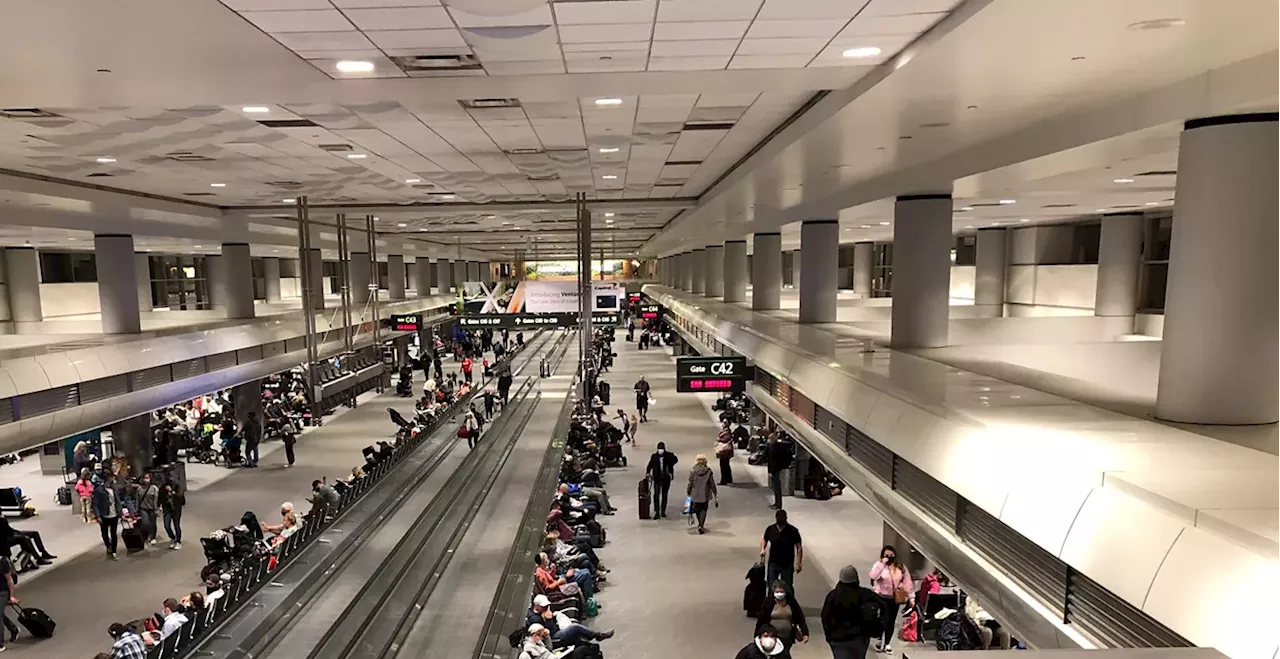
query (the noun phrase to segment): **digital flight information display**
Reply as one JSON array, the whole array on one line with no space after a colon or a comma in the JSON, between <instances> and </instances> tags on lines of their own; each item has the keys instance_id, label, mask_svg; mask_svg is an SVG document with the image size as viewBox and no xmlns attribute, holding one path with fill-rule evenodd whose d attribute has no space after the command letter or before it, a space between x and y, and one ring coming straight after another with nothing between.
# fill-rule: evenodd
<instances>
[{"instance_id":1,"label":"digital flight information display","mask_svg":"<svg viewBox=\"0 0 1280 659\"><path fill-rule=\"evenodd\" d=\"M735 384L734 380L726 379L689 379L686 384L691 391L733 391Z\"/></svg>"},{"instance_id":2,"label":"digital flight information display","mask_svg":"<svg viewBox=\"0 0 1280 659\"><path fill-rule=\"evenodd\" d=\"M679 357L677 361L677 392L687 393L702 392L744 392L749 376L747 363L745 357Z\"/></svg>"},{"instance_id":3,"label":"digital flight information display","mask_svg":"<svg viewBox=\"0 0 1280 659\"><path fill-rule=\"evenodd\" d=\"M417 314L398 314L390 316L389 321L390 328L394 331L419 331L422 327L422 317Z\"/></svg>"}]
</instances>

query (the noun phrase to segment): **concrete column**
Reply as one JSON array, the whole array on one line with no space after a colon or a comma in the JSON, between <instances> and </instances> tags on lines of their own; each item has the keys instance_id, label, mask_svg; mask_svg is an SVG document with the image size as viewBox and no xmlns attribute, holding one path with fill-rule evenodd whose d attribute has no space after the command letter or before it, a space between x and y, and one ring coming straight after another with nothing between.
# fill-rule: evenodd
<instances>
[{"instance_id":1,"label":"concrete column","mask_svg":"<svg viewBox=\"0 0 1280 659\"><path fill-rule=\"evenodd\" d=\"M439 293L444 294L451 292L453 285L453 269L449 259L438 259L435 263L436 282Z\"/></svg>"},{"instance_id":2,"label":"concrete column","mask_svg":"<svg viewBox=\"0 0 1280 659\"><path fill-rule=\"evenodd\" d=\"M128 334L141 332L138 302L136 264L133 235L102 234L94 236L95 254L103 334ZM147 440L149 447L149 434Z\"/></svg>"},{"instance_id":3,"label":"concrete column","mask_svg":"<svg viewBox=\"0 0 1280 659\"><path fill-rule=\"evenodd\" d=\"M1141 212L1104 215L1101 225L1095 299L1095 316L1135 316L1138 304L1138 290L1144 234L1144 217Z\"/></svg>"},{"instance_id":4,"label":"concrete column","mask_svg":"<svg viewBox=\"0 0 1280 659\"><path fill-rule=\"evenodd\" d=\"M7 247L5 251L5 269L11 318L14 322L36 322L44 320L40 293L40 268L38 254L34 248L26 247Z\"/></svg>"},{"instance_id":5,"label":"concrete column","mask_svg":"<svg viewBox=\"0 0 1280 659\"><path fill-rule=\"evenodd\" d=\"M704 269L705 293L707 297L722 297L724 292L724 272L725 250L723 245L713 245L706 248L704 259Z\"/></svg>"},{"instance_id":6,"label":"concrete column","mask_svg":"<svg viewBox=\"0 0 1280 659\"><path fill-rule=\"evenodd\" d=\"M745 301L746 285L748 276L747 269L746 240L737 240L735 241L726 241L723 247L723 301L727 303L736 303Z\"/></svg>"},{"instance_id":7,"label":"concrete column","mask_svg":"<svg viewBox=\"0 0 1280 659\"><path fill-rule=\"evenodd\" d=\"M368 252L351 252L348 265L350 297L353 305L365 305L370 298L370 285L372 280L371 263Z\"/></svg>"},{"instance_id":8,"label":"concrete column","mask_svg":"<svg viewBox=\"0 0 1280 659\"><path fill-rule=\"evenodd\" d=\"M238 427L243 427L250 412L256 412L260 424L263 418L263 405L261 380L251 380L253 381L231 387L230 399L235 409L235 417Z\"/></svg>"},{"instance_id":9,"label":"concrete column","mask_svg":"<svg viewBox=\"0 0 1280 659\"><path fill-rule=\"evenodd\" d=\"M790 285L795 288L799 289L802 275L801 258L801 250L794 250L790 252L791 270L791 276Z\"/></svg>"},{"instance_id":10,"label":"concrete column","mask_svg":"<svg viewBox=\"0 0 1280 659\"><path fill-rule=\"evenodd\" d=\"M696 249L691 252L690 261L692 269L692 287L690 292L696 295L705 295L706 287L707 254L705 249Z\"/></svg>"},{"instance_id":11,"label":"concrete column","mask_svg":"<svg viewBox=\"0 0 1280 659\"><path fill-rule=\"evenodd\" d=\"M310 291L311 305L313 310L320 310L324 308L325 282L323 275L323 262L321 250L313 248L310 252L309 256L311 268L313 272L313 278L310 284ZM301 278L301 269L298 276Z\"/></svg>"},{"instance_id":12,"label":"concrete column","mask_svg":"<svg viewBox=\"0 0 1280 659\"><path fill-rule=\"evenodd\" d=\"M246 319L255 317L252 267L249 244L245 243L223 243L222 248L222 274L224 281L224 287L226 310L226 317L230 319Z\"/></svg>"},{"instance_id":13,"label":"concrete column","mask_svg":"<svg viewBox=\"0 0 1280 659\"><path fill-rule=\"evenodd\" d=\"M1278 307L1277 214L1277 113L1272 112L1188 120L1180 140L1175 209L1166 296L1156 416L1176 422L1231 425L1276 423L1278 416Z\"/></svg>"},{"instance_id":14,"label":"concrete column","mask_svg":"<svg viewBox=\"0 0 1280 659\"><path fill-rule=\"evenodd\" d=\"M874 245L870 242L860 242L854 244L853 255L853 293L862 298L872 298L872 281L873 273Z\"/></svg>"},{"instance_id":15,"label":"concrete column","mask_svg":"<svg viewBox=\"0 0 1280 659\"><path fill-rule=\"evenodd\" d=\"M141 476L151 468L153 461L153 455L150 428L150 414L145 414L115 422L110 426L113 448L116 455L124 456L129 466L129 476L134 477Z\"/></svg>"},{"instance_id":16,"label":"concrete column","mask_svg":"<svg viewBox=\"0 0 1280 659\"><path fill-rule=\"evenodd\" d=\"M691 293L694 291L695 269L694 265L695 255L693 252L685 252L680 258L682 262L681 269L681 279L680 290Z\"/></svg>"},{"instance_id":17,"label":"concrete column","mask_svg":"<svg viewBox=\"0 0 1280 659\"><path fill-rule=\"evenodd\" d=\"M456 289L461 290L464 288L464 284L468 281L467 272L467 262L461 260L452 262L453 274L453 284Z\"/></svg>"},{"instance_id":18,"label":"concrete column","mask_svg":"<svg viewBox=\"0 0 1280 659\"><path fill-rule=\"evenodd\" d=\"M781 233L756 233L753 237L752 270L752 285L753 289L752 310L776 310L780 308L780 297L782 277Z\"/></svg>"},{"instance_id":19,"label":"concrete column","mask_svg":"<svg viewBox=\"0 0 1280 659\"><path fill-rule=\"evenodd\" d=\"M415 278L417 291L419 297L426 297L432 294L431 276L433 271L433 267L428 257L417 257L415 262L416 266Z\"/></svg>"},{"instance_id":20,"label":"concrete column","mask_svg":"<svg viewBox=\"0 0 1280 659\"><path fill-rule=\"evenodd\" d=\"M206 280L206 287L208 294L209 308L223 308L226 303L226 285L223 262L221 255L209 255L204 257L204 272Z\"/></svg>"},{"instance_id":21,"label":"concrete column","mask_svg":"<svg viewBox=\"0 0 1280 659\"><path fill-rule=\"evenodd\" d=\"M948 341L950 254L953 243L951 230L952 200L950 193L899 196L895 204L892 292L893 301L892 308L891 345L896 348L926 348L947 346Z\"/></svg>"},{"instance_id":22,"label":"concrete column","mask_svg":"<svg viewBox=\"0 0 1280 659\"><path fill-rule=\"evenodd\" d=\"M265 301L269 303L279 302L281 298L281 286L280 259L277 257L266 257L262 259L263 271Z\"/></svg>"},{"instance_id":23,"label":"concrete column","mask_svg":"<svg viewBox=\"0 0 1280 659\"><path fill-rule=\"evenodd\" d=\"M976 240L975 277L974 291L975 305L989 308L987 314L992 317L1002 317L1006 285L1008 230L993 228L978 229Z\"/></svg>"},{"instance_id":24,"label":"concrete column","mask_svg":"<svg viewBox=\"0 0 1280 659\"><path fill-rule=\"evenodd\" d=\"M804 261L804 267L800 268L799 291L799 322L804 323L831 323L837 320L838 267L839 247L839 220L827 220L812 220L803 222L801 228L801 250L796 253L795 267L799 268L800 256Z\"/></svg>"},{"instance_id":25,"label":"concrete column","mask_svg":"<svg viewBox=\"0 0 1280 659\"><path fill-rule=\"evenodd\" d=\"M402 300L406 298L406 269L403 255L392 255L387 256L388 278L388 300Z\"/></svg>"},{"instance_id":26,"label":"concrete column","mask_svg":"<svg viewBox=\"0 0 1280 659\"><path fill-rule=\"evenodd\" d=\"M135 271L137 282L137 286L139 310L149 312L154 309L149 255L145 253L136 253L135 258L136 262Z\"/></svg>"}]
</instances>

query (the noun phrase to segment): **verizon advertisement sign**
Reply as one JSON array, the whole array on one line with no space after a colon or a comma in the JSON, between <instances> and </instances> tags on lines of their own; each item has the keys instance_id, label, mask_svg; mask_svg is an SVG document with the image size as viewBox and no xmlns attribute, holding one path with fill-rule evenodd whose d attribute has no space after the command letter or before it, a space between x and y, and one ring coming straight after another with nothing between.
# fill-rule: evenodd
<instances>
[{"instance_id":1,"label":"verizon advertisement sign","mask_svg":"<svg viewBox=\"0 0 1280 659\"><path fill-rule=\"evenodd\" d=\"M527 313L577 313L579 309L579 297L576 282L547 281L548 282L526 281L521 284L523 296L523 311ZM593 312L618 311L625 294L624 289L616 283L604 282L593 282L591 299L588 308Z\"/></svg>"}]
</instances>

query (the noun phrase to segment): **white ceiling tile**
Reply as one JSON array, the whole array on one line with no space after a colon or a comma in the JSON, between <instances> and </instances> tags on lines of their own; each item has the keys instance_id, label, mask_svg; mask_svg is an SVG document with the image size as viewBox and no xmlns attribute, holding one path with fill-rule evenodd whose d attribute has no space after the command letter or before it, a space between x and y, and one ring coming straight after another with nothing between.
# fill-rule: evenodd
<instances>
[{"instance_id":1,"label":"white ceiling tile","mask_svg":"<svg viewBox=\"0 0 1280 659\"><path fill-rule=\"evenodd\" d=\"M343 13L360 29L365 31L380 30L399 30L453 28L454 24L448 12L442 7L413 7L403 8L351 9Z\"/></svg>"},{"instance_id":2,"label":"white ceiling tile","mask_svg":"<svg viewBox=\"0 0 1280 659\"><path fill-rule=\"evenodd\" d=\"M768 19L796 20L810 18L841 18L847 20L858 14L861 9L868 4L868 0L765 0L757 16L757 20Z\"/></svg>"},{"instance_id":3,"label":"white ceiling tile","mask_svg":"<svg viewBox=\"0 0 1280 659\"><path fill-rule=\"evenodd\" d=\"M651 57L648 70L653 71L705 70L720 70L726 68L730 57L726 56L702 57Z\"/></svg>"},{"instance_id":4,"label":"white ceiling tile","mask_svg":"<svg viewBox=\"0 0 1280 659\"><path fill-rule=\"evenodd\" d=\"M484 68L492 75L528 75L565 73L565 66L561 59L550 60L528 61L493 61L484 57L481 52L481 59L484 63Z\"/></svg>"},{"instance_id":5,"label":"white ceiling tile","mask_svg":"<svg viewBox=\"0 0 1280 659\"><path fill-rule=\"evenodd\" d=\"M585 2L563 2L553 3L557 25L570 25L636 23L652 23L656 9L656 0L613 0L611 1Z\"/></svg>"},{"instance_id":6,"label":"white ceiling tile","mask_svg":"<svg viewBox=\"0 0 1280 659\"><path fill-rule=\"evenodd\" d=\"M566 44L581 43L602 43L648 41L653 27L648 24L632 23L634 24L571 25L560 25L558 29L561 42Z\"/></svg>"},{"instance_id":7,"label":"white ceiling tile","mask_svg":"<svg viewBox=\"0 0 1280 659\"><path fill-rule=\"evenodd\" d=\"M723 22L661 23L655 25L653 36L653 40L692 40L715 39L740 39L750 25L750 21L721 21Z\"/></svg>"},{"instance_id":8,"label":"white ceiling tile","mask_svg":"<svg viewBox=\"0 0 1280 659\"><path fill-rule=\"evenodd\" d=\"M842 29L848 21L841 19L814 19L812 20L756 20L746 34L746 38L780 38L803 37L819 37L829 39Z\"/></svg>"},{"instance_id":9,"label":"white ceiling tile","mask_svg":"<svg viewBox=\"0 0 1280 659\"><path fill-rule=\"evenodd\" d=\"M732 20L753 20L763 0L661 0L658 10L658 22L667 22L717 21Z\"/></svg>"},{"instance_id":10,"label":"white ceiling tile","mask_svg":"<svg viewBox=\"0 0 1280 659\"><path fill-rule=\"evenodd\" d=\"M913 36L922 33L946 15L941 13L895 16L859 17L853 20L838 36L842 37L873 36L902 36L909 35Z\"/></svg>"},{"instance_id":11,"label":"white ceiling tile","mask_svg":"<svg viewBox=\"0 0 1280 659\"><path fill-rule=\"evenodd\" d=\"M727 40L681 41L655 41L650 54L654 57L714 56L719 55L732 55L740 42L736 38Z\"/></svg>"},{"instance_id":12,"label":"white ceiling tile","mask_svg":"<svg viewBox=\"0 0 1280 659\"><path fill-rule=\"evenodd\" d=\"M748 39L743 40L736 53L746 55L776 55L806 54L812 57L827 45L827 40L822 38L792 38L770 39Z\"/></svg>"},{"instance_id":13,"label":"white ceiling tile","mask_svg":"<svg viewBox=\"0 0 1280 659\"><path fill-rule=\"evenodd\" d=\"M746 108L750 106L760 97L760 93L754 92L746 92L742 93L704 93L699 96L695 107L703 108L708 107L735 107Z\"/></svg>"},{"instance_id":14,"label":"white ceiling tile","mask_svg":"<svg viewBox=\"0 0 1280 659\"><path fill-rule=\"evenodd\" d=\"M374 46L362 33L353 30L348 32L331 32L289 33L273 35L281 44L295 51L354 50L370 49Z\"/></svg>"},{"instance_id":15,"label":"white ceiling tile","mask_svg":"<svg viewBox=\"0 0 1280 659\"><path fill-rule=\"evenodd\" d=\"M233 10L238 11L286 10L319 9L332 9L333 5L327 0L221 0L224 5Z\"/></svg>"},{"instance_id":16,"label":"white ceiling tile","mask_svg":"<svg viewBox=\"0 0 1280 659\"><path fill-rule=\"evenodd\" d=\"M355 8L384 7L436 6L443 4L438 0L331 0L332 4L340 9Z\"/></svg>"},{"instance_id":17,"label":"white ceiling tile","mask_svg":"<svg viewBox=\"0 0 1280 659\"><path fill-rule=\"evenodd\" d=\"M647 53L650 46L649 41L620 42L596 43L566 43L562 45L562 51L567 54L571 53L606 52L638 52Z\"/></svg>"},{"instance_id":18,"label":"white ceiling tile","mask_svg":"<svg viewBox=\"0 0 1280 659\"><path fill-rule=\"evenodd\" d=\"M408 57L434 55L456 55L469 53L470 49L466 47L449 46L447 47L416 47L394 48L383 48L382 52L388 56L393 57ZM465 71L456 73L466 75ZM481 70L480 74L483 75Z\"/></svg>"},{"instance_id":19,"label":"white ceiling tile","mask_svg":"<svg viewBox=\"0 0 1280 659\"><path fill-rule=\"evenodd\" d=\"M338 10L327 10L277 11L260 11L242 12L241 15L263 31L272 34L298 32L328 32L354 30L354 26Z\"/></svg>"},{"instance_id":20,"label":"white ceiling tile","mask_svg":"<svg viewBox=\"0 0 1280 659\"><path fill-rule=\"evenodd\" d=\"M459 27L494 27L554 25L554 21L549 4L540 4L532 9L512 14L492 15L471 14L466 12L458 6L449 6L449 12Z\"/></svg>"},{"instance_id":21,"label":"white ceiling tile","mask_svg":"<svg viewBox=\"0 0 1280 659\"><path fill-rule=\"evenodd\" d=\"M466 44L461 35L456 29L434 29L430 30L408 30L370 31L365 33L379 47L388 49L426 47L436 47L441 48L456 47L465 48Z\"/></svg>"},{"instance_id":22,"label":"white ceiling tile","mask_svg":"<svg viewBox=\"0 0 1280 659\"><path fill-rule=\"evenodd\" d=\"M738 54L731 61L728 68L733 69L763 69L786 68L798 68L805 67L813 57L809 55L748 55Z\"/></svg>"},{"instance_id":23,"label":"white ceiling tile","mask_svg":"<svg viewBox=\"0 0 1280 659\"><path fill-rule=\"evenodd\" d=\"M375 48L369 49L345 50L325 50L295 51L295 54L304 59L327 59L342 60L361 59L381 56L383 52Z\"/></svg>"},{"instance_id":24,"label":"white ceiling tile","mask_svg":"<svg viewBox=\"0 0 1280 659\"><path fill-rule=\"evenodd\" d=\"M873 0L860 15L865 16L899 15L929 13L948 13L958 4L960 0Z\"/></svg>"},{"instance_id":25,"label":"white ceiling tile","mask_svg":"<svg viewBox=\"0 0 1280 659\"><path fill-rule=\"evenodd\" d=\"M568 72L573 73L644 71L648 61L648 54L644 52L606 52L572 53L565 53L565 62Z\"/></svg>"}]
</instances>

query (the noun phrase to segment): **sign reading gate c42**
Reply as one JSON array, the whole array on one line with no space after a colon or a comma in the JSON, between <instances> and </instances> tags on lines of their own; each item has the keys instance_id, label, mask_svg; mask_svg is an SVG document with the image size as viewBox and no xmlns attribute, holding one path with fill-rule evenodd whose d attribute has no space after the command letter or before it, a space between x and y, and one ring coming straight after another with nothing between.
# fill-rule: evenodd
<instances>
[{"instance_id":1,"label":"sign reading gate c42","mask_svg":"<svg viewBox=\"0 0 1280 659\"><path fill-rule=\"evenodd\" d=\"M745 357L682 357L677 359L677 392L734 391L744 391L747 379L747 363Z\"/></svg>"}]
</instances>

